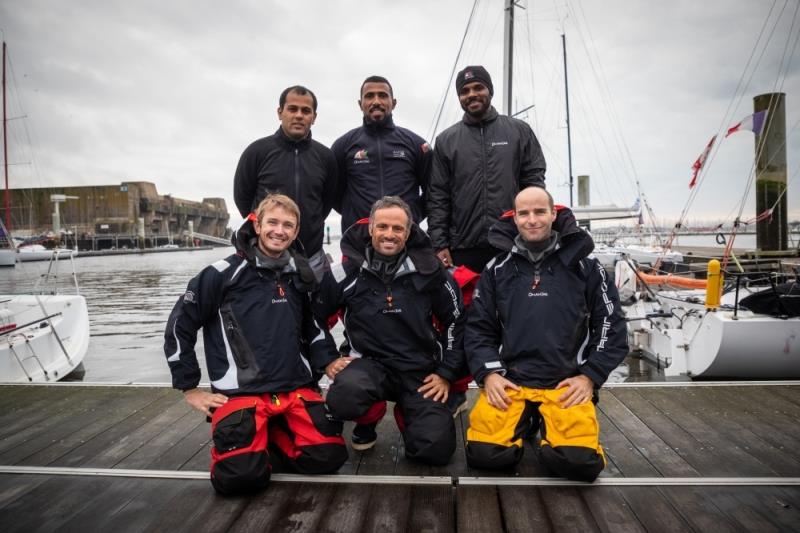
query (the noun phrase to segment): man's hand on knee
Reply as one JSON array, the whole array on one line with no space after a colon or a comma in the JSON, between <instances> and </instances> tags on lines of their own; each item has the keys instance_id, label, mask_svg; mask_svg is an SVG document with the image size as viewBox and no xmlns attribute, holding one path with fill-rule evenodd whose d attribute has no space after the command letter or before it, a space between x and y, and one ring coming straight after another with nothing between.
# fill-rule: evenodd
<instances>
[{"instance_id":1,"label":"man's hand on knee","mask_svg":"<svg viewBox=\"0 0 800 533\"><path fill-rule=\"evenodd\" d=\"M512 400L507 394L505 389L511 389L515 391L521 391L520 387L507 379L498 373L493 373L484 378L484 390L489 404L498 409L505 411L511 405Z\"/></svg>"},{"instance_id":2,"label":"man's hand on knee","mask_svg":"<svg viewBox=\"0 0 800 533\"><path fill-rule=\"evenodd\" d=\"M184 391L184 398L192 407L202 412L208 416L212 416L211 408L215 409L225 404L228 398L224 395L217 393L210 393L197 388Z\"/></svg>"},{"instance_id":3,"label":"man's hand on knee","mask_svg":"<svg viewBox=\"0 0 800 533\"><path fill-rule=\"evenodd\" d=\"M592 399L594 388L594 383L588 376L581 374L562 380L556 387L556 389L567 388L558 399L562 408L567 408L584 403Z\"/></svg>"},{"instance_id":4,"label":"man's hand on knee","mask_svg":"<svg viewBox=\"0 0 800 533\"><path fill-rule=\"evenodd\" d=\"M348 357L340 357L336 359L326 366L325 373L330 380L334 380L336 375L345 368L351 361L355 359L354 357Z\"/></svg>"},{"instance_id":5,"label":"man's hand on knee","mask_svg":"<svg viewBox=\"0 0 800 533\"><path fill-rule=\"evenodd\" d=\"M450 385L449 381L434 373L432 373L423 380L423 385L417 389L426 398L431 398L435 401L445 403L449 395Z\"/></svg>"}]
</instances>

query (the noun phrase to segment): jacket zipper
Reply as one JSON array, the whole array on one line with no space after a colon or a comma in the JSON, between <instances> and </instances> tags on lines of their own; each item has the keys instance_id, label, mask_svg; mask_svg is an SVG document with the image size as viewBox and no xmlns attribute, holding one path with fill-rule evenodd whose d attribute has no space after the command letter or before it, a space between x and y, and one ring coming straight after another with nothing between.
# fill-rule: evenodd
<instances>
[{"instance_id":1,"label":"jacket zipper","mask_svg":"<svg viewBox=\"0 0 800 533\"><path fill-rule=\"evenodd\" d=\"M478 227L482 227L485 222L483 219L486 215L488 199L487 198L488 194L487 187L488 179L486 146L485 144L484 127L483 124L480 128L481 148L483 179L483 190L482 199L483 205L479 215L481 219Z\"/></svg>"},{"instance_id":2,"label":"jacket zipper","mask_svg":"<svg viewBox=\"0 0 800 533\"><path fill-rule=\"evenodd\" d=\"M385 194L384 189L384 178L382 160L382 146L379 133L376 133L376 137L378 148L378 155L377 153L379 168L380 190L380 195L381 199Z\"/></svg>"},{"instance_id":3,"label":"jacket zipper","mask_svg":"<svg viewBox=\"0 0 800 533\"><path fill-rule=\"evenodd\" d=\"M295 147L294 152L294 170L295 192L295 197L294 199L298 202L300 202L299 169L299 149Z\"/></svg>"}]
</instances>

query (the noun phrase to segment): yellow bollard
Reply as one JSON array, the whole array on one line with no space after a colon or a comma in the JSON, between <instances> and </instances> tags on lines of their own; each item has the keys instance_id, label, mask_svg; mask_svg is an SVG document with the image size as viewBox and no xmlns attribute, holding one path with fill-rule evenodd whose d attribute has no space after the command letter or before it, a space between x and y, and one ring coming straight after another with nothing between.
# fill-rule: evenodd
<instances>
[{"instance_id":1,"label":"yellow bollard","mask_svg":"<svg viewBox=\"0 0 800 533\"><path fill-rule=\"evenodd\" d=\"M719 307L721 298L722 280L723 282L721 271L720 262L715 259L711 259L708 264L706 295L706 300L705 305L707 309L715 309Z\"/></svg>"}]
</instances>

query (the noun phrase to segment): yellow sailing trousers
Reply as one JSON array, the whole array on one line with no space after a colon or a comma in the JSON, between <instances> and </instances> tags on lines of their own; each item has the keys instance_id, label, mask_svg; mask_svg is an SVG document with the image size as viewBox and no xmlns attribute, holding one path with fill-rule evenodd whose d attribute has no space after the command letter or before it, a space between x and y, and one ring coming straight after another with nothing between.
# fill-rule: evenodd
<instances>
[{"instance_id":1,"label":"yellow sailing trousers","mask_svg":"<svg viewBox=\"0 0 800 533\"><path fill-rule=\"evenodd\" d=\"M565 389L535 389L522 386L520 391L505 390L513 402L505 412L488 404L484 390L480 390L480 395L470 414L470 426L467 432L467 459L470 466L478 468L506 468L514 465L522 458L523 438L540 416L542 421L541 430L542 437L539 452L539 458L543 465L558 475L578 480L593 481L605 466L604 452L599 442L599 428L594 404L589 402L563 409L557 401Z\"/></svg>"}]
</instances>

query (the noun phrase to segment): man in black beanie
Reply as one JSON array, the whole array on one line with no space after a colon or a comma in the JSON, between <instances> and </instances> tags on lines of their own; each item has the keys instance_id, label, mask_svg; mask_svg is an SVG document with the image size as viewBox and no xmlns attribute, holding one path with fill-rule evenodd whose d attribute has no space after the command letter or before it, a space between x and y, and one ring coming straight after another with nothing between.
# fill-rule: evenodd
<instances>
[{"instance_id":1,"label":"man in black beanie","mask_svg":"<svg viewBox=\"0 0 800 533\"><path fill-rule=\"evenodd\" d=\"M491 76L483 66L466 66L456 77L455 86L461 106L465 112L462 120L443 132L436 138L432 173L427 195L426 213L428 220L428 231L438 256L446 267L463 265L475 272L481 272L486 263L498 252L488 242L488 230L504 211L512 209L515 196L519 190L529 186L544 187L546 165L539 142L528 124L520 120L500 115L492 105L493 87Z\"/></svg>"}]
</instances>

